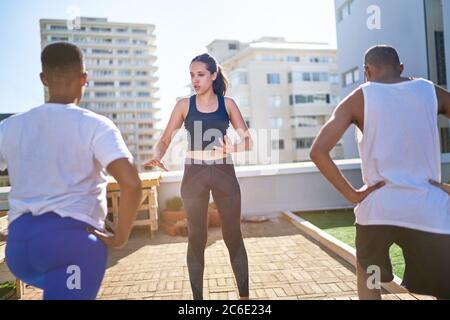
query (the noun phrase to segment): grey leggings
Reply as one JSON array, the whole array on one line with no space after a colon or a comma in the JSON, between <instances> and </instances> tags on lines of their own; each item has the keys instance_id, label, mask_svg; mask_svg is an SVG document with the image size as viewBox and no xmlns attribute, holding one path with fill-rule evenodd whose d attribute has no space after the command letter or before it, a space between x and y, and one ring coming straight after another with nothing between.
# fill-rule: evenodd
<instances>
[{"instance_id":1,"label":"grey leggings","mask_svg":"<svg viewBox=\"0 0 450 320\"><path fill-rule=\"evenodd\" d=\"M187 263L194 300L203 300L203 286L204 256L207 240L207 214L210 195L210 190L221 217L223 238L228 249L231 263L241 297L248 297L249 293L248 268L248 261L240 226L241 208L241 198L240 187L235 172L233 164L186 164L181 189L181 193L188 220L188 242Z\"/></svg>"}]
</instances>

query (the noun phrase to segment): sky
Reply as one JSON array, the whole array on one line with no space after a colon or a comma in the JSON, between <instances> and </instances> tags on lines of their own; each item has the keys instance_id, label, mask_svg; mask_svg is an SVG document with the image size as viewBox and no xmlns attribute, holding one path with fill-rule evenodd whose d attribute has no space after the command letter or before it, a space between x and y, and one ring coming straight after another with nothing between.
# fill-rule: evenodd
<instances>
[{"instance_id":1,"label":"sky","mask_svg":"<svg viewBox=\"0 0 450 320\"><path fill-rule=\"evenodd\" d=\"M160 101L156 106L162 110L157 116L162 119L161 126L167 121L177 97L188 95L189 91L186 87L189 83L189 64L193 57L206 51L206 46L216 39L232 39L248 42L266 36L284 37L289 41L303 41L326 42L336 46L334 0L229 0L225 1L211 0L59 0L14 0L0 3L0 28L2 35L2 47L0 51L0 113L14 113L26 111L44 102L44 93L39 79L41 46L40 39L39 20L44 18L71 19L76 11L83 17L102 17L114 22L146 23L155 24L157 67L157 72Z\"/></svg>"}]
</instances>

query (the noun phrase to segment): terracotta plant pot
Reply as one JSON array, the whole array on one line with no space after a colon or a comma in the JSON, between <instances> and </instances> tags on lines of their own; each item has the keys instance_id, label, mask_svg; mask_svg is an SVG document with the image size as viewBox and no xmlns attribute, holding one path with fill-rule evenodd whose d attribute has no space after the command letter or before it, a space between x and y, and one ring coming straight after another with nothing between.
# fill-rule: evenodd
<instances>
[{"instance_id":1,"label":"terracotta plant pot","mask_svg":"<svg viewBox=\"0 0 450 320\"><path fill-rule=\"evenodd\" d=\"M185 219L187 218L186 213L184 210L180 210L176 211L165 210L162 214L162 221L165 223L170 224L174 224L181 220Z\"/></svg>"}]
</instances>

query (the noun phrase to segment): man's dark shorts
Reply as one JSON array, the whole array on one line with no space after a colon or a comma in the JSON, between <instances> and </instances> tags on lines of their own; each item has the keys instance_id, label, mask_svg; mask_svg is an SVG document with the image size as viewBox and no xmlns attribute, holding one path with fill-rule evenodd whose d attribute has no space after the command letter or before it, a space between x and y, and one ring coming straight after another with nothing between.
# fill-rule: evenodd
<instances>
[{"instance_id":1,"label":"man's dark shorts","mask_svg":"<svg viewBox=\"0 0 450 320\"><path fill-rule=\"evenodd\" d=\"M419 294L428 295L443 299L450 299L450 235L430 233L406 228L390 226L368 226L356 225L356 244L357 258L360 265L367 270L371 266L379 266L381 273L381 282L385 283L393 280L392 267L389 254L389 249L394 243L398 245L402 248L405 261L405 272L402 285L406 287L410 292Z\"/></svg>"}]
</instances>

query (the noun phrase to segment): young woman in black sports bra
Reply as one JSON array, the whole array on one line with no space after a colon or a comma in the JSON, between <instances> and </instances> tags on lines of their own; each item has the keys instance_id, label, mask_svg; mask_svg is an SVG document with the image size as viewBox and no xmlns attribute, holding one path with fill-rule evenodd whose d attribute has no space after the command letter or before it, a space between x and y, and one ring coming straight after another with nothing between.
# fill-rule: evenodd
<instances>
[{"instance_id":1,"label":"young woman in black sports bra","mask_svg":"<svg viewBox=\"0 0 450 320\"><path fill-rule=\"evenodd\" d=\"M194 299L199 300L203 299L203 288L204 254L207 241L207 215L209 200L211 191L221 217L223 238L229 251L231 264L236 280L241 299L249 299L249 288L248 261L240 226L241 210L241 192L230 154L251 150L252 146L252 140L247 126L236 103L231 98L225 97L228 86L228 82L221 67L211 55L205 54L193 58L190 67L191 82L196 94L192 97L180 100L176 105L167 126L155 148L155 157L145 165L150 166L156 166L168 172L162 160L169 146L175 131L184 125L189 134L188 138L189 148L186 159L183 178L181 186L181 194L188 219L188 243L187 262L192 290ZM230 123L231 123L242 141L238 144L232 144L226 133Z\"/></svg>"}]
</instances>

